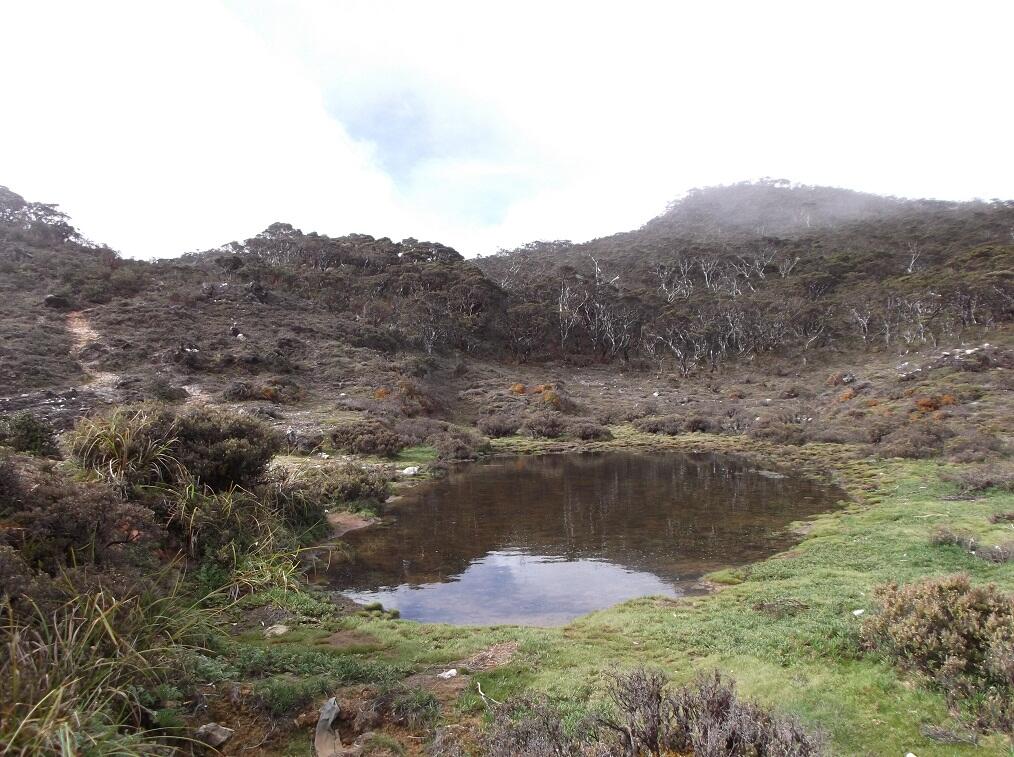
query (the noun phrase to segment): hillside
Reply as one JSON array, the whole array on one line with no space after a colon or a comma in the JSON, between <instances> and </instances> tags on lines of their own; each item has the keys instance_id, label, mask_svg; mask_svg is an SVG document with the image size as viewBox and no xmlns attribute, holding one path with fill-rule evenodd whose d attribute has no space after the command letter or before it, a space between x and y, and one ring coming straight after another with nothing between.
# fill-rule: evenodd
<instances>
[{"instance_id":1,"label":"hillside","mask_svg":"<svg viewBox=\"0 0 1014 757\"><path fill-rule=\"evenodd\" d=\"M577 755L684 754L1008 754L1014 732L1011 591L1014 587L1012 431L1014 427L1014 202L915 202L826 188L762 182L694 191L639 229L586 243L540 242L472 261L439 242L315 234L278 222L251 239L170 260L132 261L81 237L59 210L0 188L0 603L0 749L15 753L205 754L214 742L227 754ZM541 515L545 480L526 478L526 455L575 454L593 471L601 453L691 460L678 475L661 471L674 501L693 495L702 520L687 526L674 506L650 522L658 560L675 559L721 534L706 497L721 499L751 533L735 563L721 540L673 597L636 597L554 627L440 625L400 619L398 609L356 600L331 578L368 557L398 573L462 590L458 575L541 517L553 565L573 555L577 519L600 544L606 527L621 545L624 570L639 564L637 527L614 495L633 486L619 472L569 473L602 492L582 506L572 489L561 486L562 516ZM449 564L446 540L466 542L486 527L470 504L477 491L466 479L461 513L445 521L417 512L419 528L386 553L349 533L388 535L413 492L497 455L507 460L497 488L533 507L507 506L478 549ZM835 491L832 510L810 501L813 517L761 538L764 511L787 480L801 493ZM749 492L764 500L749 513Z\"/></svg>"}]
</instances>

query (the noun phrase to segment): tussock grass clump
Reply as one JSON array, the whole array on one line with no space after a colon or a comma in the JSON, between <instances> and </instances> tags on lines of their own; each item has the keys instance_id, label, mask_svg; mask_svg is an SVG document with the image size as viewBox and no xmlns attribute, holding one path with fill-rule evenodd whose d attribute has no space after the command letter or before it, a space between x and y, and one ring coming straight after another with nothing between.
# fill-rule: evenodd
<instances>
[{"instance_id":1,"label":"tussock grass clump","mask_svg":"<svg viewBox=\"0 0 1014 757\"><path fill-rule=\"evenodd\" d=\"M117 754L148 755L171 753L175 734L152 730L153 690L173 680L179 669L177 656L183 649L202 643L209 629L209 615L184 601L175 589L167 597L118 599L102 591L75 596L51 612L34 607L28 614L16 615L9 608L0 629L0 740L6 754L37 755Z\"/></svg>"},{"instance_id":2,"label":"tussock grass clump","mask_svg":"<svg viewBox=\"0 0 1014 757\"><path fill-rule=\"evenodd\" d=\"M166 529L176 534L189 557L198 558L214 556L220 559L225 556L223 552L235 553L244 552L256 543L279 547L283 537L278 532L274 511L258 497L238 487L219 492L203 486L197 481L192 479L165 490Z\"/></svg>"},{"instance_id":3,"label":"tussock grass clump","mask_svg":"<svg viewBox=\"0 0 1014 757\"><path fill-rule=\"evenodd\" d=\"M377 694L363 706L357 714L355 721L357 730L365 730L375 728L387 721L393 722L413 730L421 730L431 727L440 717L440 703L432 693L418 688L410 688L401 684L381 686Z\"/></svg>"},{"instance_id":4,"label":"tussock grass clump","mask_svg":"<svg viewBox=\"0 0 1014 757\"><path fill-rule=\"evenodd\" d=\"M881 610L863 623L862 634L866 646L902 667L919 672L947 693L950 699L970 701L977 717L992 726L1010 730L1014 727L1014 597L991 585L973 586L967 575L955 575L904 586L888 585L876 590Z\"/></svg>"},{"instance_id":5,"label":"tussock grass clump","mask_svg":"<svg viewBox=\"0 0 1014 757\"><path fill-rule=\"evenodd\" d=\"M181 466L176 456L178 443L175 424L153 409L131 409L119 408L108 415L82 419L65 438L70 453L82 466L103 476L123 490L135 486L174 480L181 474Z\"/></svg>"}]
</instances>

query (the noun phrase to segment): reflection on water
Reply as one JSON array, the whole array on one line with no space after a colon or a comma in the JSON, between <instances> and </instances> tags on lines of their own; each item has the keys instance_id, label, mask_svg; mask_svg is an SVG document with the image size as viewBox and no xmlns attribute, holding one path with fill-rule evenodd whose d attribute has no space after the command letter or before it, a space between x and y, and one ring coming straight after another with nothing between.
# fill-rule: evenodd
<instances>
[{"instance_id":1,"label":"reflection on water","mask_svg":"<svg viewBox=\"0 0 1014 757\"><path fill-rule=\"evenodd\" d=\"M517 623L551 626L634 597L649 595L677 596L692 591L693 581L709 571L758 560L786 547L793 540L783 529L790 522L829 509L842 492L813 482L752 471L740 461L726 456L612 452L595 454L526 457L460 466L442 480L423 484L391 507L393 517L382 525L346 535L356 553L353 562L330 567L325 579L359 601L381 601L387 609L397 608L404 618L432 622L480 624Z\"/></svg>"}]
</instances>

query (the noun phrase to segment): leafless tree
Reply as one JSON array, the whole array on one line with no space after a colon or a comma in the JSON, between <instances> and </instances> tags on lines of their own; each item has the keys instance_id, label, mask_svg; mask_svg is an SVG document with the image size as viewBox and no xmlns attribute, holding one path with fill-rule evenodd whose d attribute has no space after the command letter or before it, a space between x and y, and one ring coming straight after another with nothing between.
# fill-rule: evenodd
<instances>
[{"instance_id":1,"label":"leafless tree","mask_svg":"<svg viewBox=\"0 0 1014 757\"><path fill-rule=\"evenodd\" d=\"M911 274L914 272L916 265L922 254L919 244L911 241L908 245L908 249L909 261L905 270L907 274Z\"/></svg>"},{"instance_id":2,"label":"leafless tree","mask_svg":"<svg viewBox=\"0 0 1014 757\"><path fill-rule=\"evenodd\" d=\"M800 260L800 256L788 256L778 261L776 265L781 278L785 279L789 275Z\"/></svg>"}]
</instances>

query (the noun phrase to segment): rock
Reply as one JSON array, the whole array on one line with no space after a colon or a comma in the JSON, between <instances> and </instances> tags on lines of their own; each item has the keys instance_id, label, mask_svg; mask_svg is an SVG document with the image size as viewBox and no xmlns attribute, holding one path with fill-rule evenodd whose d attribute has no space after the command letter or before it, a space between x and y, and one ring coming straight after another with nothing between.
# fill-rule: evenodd
<instances>
[{"instance_id":1,"label":"rock","mask_svg":"<svg viewBox=\"0 0 1014 757\"><path fill-rule=\"evenodd\" d=\"M277 637L289 632L290 628L286 625L278 623L280 624L275 624L265 629L264 634L264 638L270 638Z\"/></svg>"},{"instance_id":2,"label":"rock","mask_svg":"<svg viewBox=\"0 0 1014 757\"><path fill-rule=\"evenodd\" d=\"M57 309L69 309L71 305L70 301L65 296L53 294L49 294L44 299L44 305L47 307Z\"/></svg>"},{"instance_id":3,"label":"rock","mask_svg":"<svg viewBox=\"0 0 1014 757\"><path fill-rule=\"evenodd\" d=\"M852 613L855 617L859 617L863 615L865 611L864 609L857 609L852 611Z\"/></svg>"},{"instance_id":4,"label":"rock","mask_svg":"<svg viewBox=\"0 0 1014 757\"><path fill-rule=\"evenodd\" d=\"M405 468L400 471L401 474L407 476L414 476L418 474L421 469L417 466L410 466Z\"/></svg>"},{"instance_id":5,"label":"rock","mask_svg":"<svg viewBox=\"0 0 1014 757\"><path fill-rule=\"evenodd\" d=\"M325 435L322 429L316 429L298 428L290 426L286 432L286 439L289 445L295 450L300 453L309 455L319 449L325 443Z\"/></svg>"},{"instance_id":6,"label":"rock","mask_svg":"<svg viewBox=\"0 0 1014 757\"><path fill-rule=\"evenodd\" d=\"M456 677L458 674L458 670L453 668L438 674L437 677L445 680L450 679Z\"/></svg>"},{"instance_id":7,"label":"rock","mask_svg":"<svg viewBox=\"0 0 1014 757\"><path fill-rule=\"evenodd\" d=\"M213 747L216 748L226 743L234 734L234 730L220 725L218 723L212 722L201 726L196 730L195 735L196 739Z\"/></svg>"},{"instance_id":8,"label":"rock","mask_svg":"<svg viewBox=\"0 0 1014 757\"><path fill-rule=\"evenodd\" d=\"M341 711L336 698L332 696L321 708L314 735L314 752L317 757L337 757L343 753L340 737L336 725Z\"/></svg>"}]
</instances>

